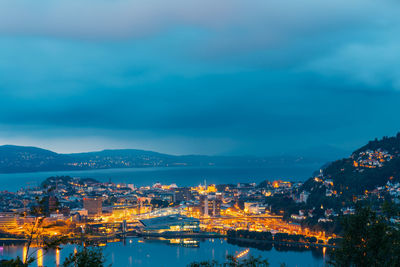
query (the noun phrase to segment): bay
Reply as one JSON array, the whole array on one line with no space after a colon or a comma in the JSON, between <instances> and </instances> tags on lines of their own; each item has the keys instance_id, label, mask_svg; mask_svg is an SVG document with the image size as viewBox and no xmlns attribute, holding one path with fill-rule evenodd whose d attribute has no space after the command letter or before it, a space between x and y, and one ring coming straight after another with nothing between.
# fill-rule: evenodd
<instances>
[{"instance_id":1,"label":"bay","mask_svg":"<svg viewBox=\"0 0 400 267\"><path fill-rule=\"evenodd\" d=\"M0 175L0 191L16 191L23 187L31 187L39 185L44 180L49 177L66 175L74 177L89 178L93 178L103 182L111 181L117 183L131 183L140 186L152 185L156 182L167 184L175 183L179 186L193 186L202 183L206 180L208 184L212 183L219 184L223 184L245 182L254 182L258 183L265 180L273 180L280 179L290 181L303 181L312 176L310 175L321 166L314 164L307 165L298 165L287 167L211 167L172 167L138 168L108 169L78 171L67 171L45 172L1 174Z\"/></svg>"},{"instance_id":2,"label":"bay","mask_svg":"<svg viewBox=\"0 0 400 267\"><path fill-rule=\"evenodd\" d=\"M104 253L108 263L115 267L129 267L134 266L153 267L186 266L194 261L215 260L223 262L227 254L236 255L248 248L230 244L225 239L206 239L199 241L198 247L188 247L177 245L172 245L167 242L155 240L144 240L140 238L128 238L123 242L108 243L104 248ZM249 248L249 253L246 255L260 256L268 259L271 267L279 267L281 263L285 263L289 267L323 267L326 260L321 250L310 250L298 251L289 249L285 250L279 250L273 247L267 250L263 250L255 248ZM57 261L61 265L63 261L76 247L76 245L65 245L58 254L56 251L50 251L44 255L40 263L46 266L56 266ZM0 258L5 259L14 258L23 254L23 246L19 245L2 245L0 248ZM38 266L37 261L31 266Z\"/></svg>"}]
</instances>

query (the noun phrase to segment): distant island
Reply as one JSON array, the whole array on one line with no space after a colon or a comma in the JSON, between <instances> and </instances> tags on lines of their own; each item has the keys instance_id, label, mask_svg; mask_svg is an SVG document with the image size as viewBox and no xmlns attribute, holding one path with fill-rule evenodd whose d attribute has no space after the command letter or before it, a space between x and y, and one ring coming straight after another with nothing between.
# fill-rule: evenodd
<instances>
[{"instance_id":1,"label":"distant island","mask_svg":"<svg viewBox=\"0 0 400 267\"><path fill-rule=\"evenodd\" d=\"M166 167L190 166L194 167L217 166L259 167L274 166L292 166L300 164L324 164L327 159L296 156L263 157L245 156L217 156L195 155L172 155L143 150L131 149L103 150L104 151L82 153L62 154L35 147L4 145L0 147L0 173L18 173L25 172L58 171L85 170L98 169L125 168Z\"/></svg>"}]
</instances>

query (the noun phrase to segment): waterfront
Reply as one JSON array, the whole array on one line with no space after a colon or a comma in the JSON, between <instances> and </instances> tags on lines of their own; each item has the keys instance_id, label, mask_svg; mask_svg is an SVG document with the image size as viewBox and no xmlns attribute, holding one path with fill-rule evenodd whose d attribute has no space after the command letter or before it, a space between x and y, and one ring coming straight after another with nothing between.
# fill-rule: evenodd
<instances>
[{"instance_id":1,"label":"waterfront","mask_svg":"<svg viewBox=\"0 0 400 267\"><path fill-rule=\"evenodd\" d=\"M107 169L80 171L68 171L46 172L0 174L0 191L16 191L23 187L31 187L39 185L45 179L52 176L59 176L68 175L73 177L88 178L93 178L103 182L111 181L119 183L132 183L138 186L148 185L152 183L159 182L165 184L175 183L180 186L192 186L201 183L206 179L208 183L221 184L225 183L252 182L258 183L264 180L269 180L284 179L290 181L303 181L311 176L320 166L316 164L309 164L305 165L297 165L289 167L236 167L173 167L141 168Z\"/></svg>"},{"instance_id":2,"label":"waterfront","mask_svg":"<svg viewBox=\"0 0 400 267\"><path fill-rule=\"evenodd\" d=\"M177 266L185 266L193 261L199 261L213 259L221 261L225 258L227 254L236 254L246 249L246 247L240 247L229 243L223 239L210 239L200 240L197 246L189 247L158 240L146 240L138 238L128 238L123 242L108 243L104 248L104 252L109 264L115 267L146 266L150 267ZM271 247L266 250L254 248L250 248L249 254L255 256L259 255L269 260L271 267L280 266L281 263L286 263L288 267L322 267L324 264L324 257L321 249L316 249L298 250L287 247L278 249ZM62 264L63 259L70 253L74 251L75 245L66 245L59 252L55 251L51 251L43 257L42 264L45 266L55 266L57 261ZM18 246L0 246L0 258L9 258L23 255L23 246ZM36 261L33 266L38 266Z\"/></svg>"},{"instance_id":3,"label":"waterfront","mask_svg":"<svg viewBox=\"0 0 400 267\"><path fill-rule=\"evenodd\" d=\"M281 220L282 215L272 216L261 203L254 206L254 202L245 202L253 205L240 208L234 200L235 196L240 196L244 199L257 192L264 200L266 195L287 193L300 186L286 181L275 181L259 188L254 184L235 185L221 188L219 192L213 183L259 182L284 176L288 180L296 181L303 180L310 175L314 166L299 166L295 168L224 168L216 167L194 168L188 167L170 168L122 169L96 170L92 171L28 173L18 174L1 174L0 179L7 180L7 190L11 191L15 187L28 186L32 188L21 191L26 199L33 203L33 195L43 192L33 187L43 181L42 177L69 175L76 177L90 177L99 180L87 184L81 183L80 179L69 178L65 180L58 178L47 179L47 183L57 185L53 197L63 201L65 206L72 205L67 214L48 215L45 222L46 232L50 235L63 234L73 238L76 229L88 227L88 231L93 237L116 236L110 234L121 233L122 221L126 220L130 226L141 231L146 230L138 222L139 218L156 217L166 219L162 216L178 213L199 219L197 225L203 232L220 233L232 229L238 229L256 231L270 231L302 235L306 237L316 237L326 245L329 237L319 233L312 233L296 224L290 224ZM319 267L324 265L323 248L305 248L305 244L300 248L295 245L272 245L271 243L260 245L238 242L233 244L221 239L204 239L193 243L187 239L183 242L178 239L165 240L153 239L128 238L120 242L108 242L104 248L105 259L114 266L185 266L191 262L215 259L222 262L229 253L235 255L246 250L250 246L250 254L268 259L272 266L279 266L283 261L289 266L302 266ZM38 266L57 266L75 249L76 245L65 245L61 251L51 251L34 264ZM4 213L4 221L13 226L7 228L8 233L23 237L28 222L14 214ZM100 204L98 213L88 216L88 210L93 211L91 207L85 205L83 200L95 192L101 192L104 199L115 199L102 209ZM16 246L4 245L0 249L1 258L13 258L24 255L23 245ZM167 201L169 208L158 207L156 202L141 203L148 199L159 201ZM178 188L160 184L155 182L179 184L188 188ZM123 182L146 186L142 188L130 188ZM206 178L209 186L188 187L203 182ZM12 203L17 194L4 193ZM176 225L165 227L161 231L176 229ZM78 216L83 206L86 216ZM204 206L204 195L210 203ZM102 220L105 226L92 220ZM25 184L28 177L33 183ZM39 249L38 257L44 252ZM176 196L183 199L176 202ZM204 215L206 206L208 215ZM186 205L179 205L182 200ZM92 221L87 223L89 217Z\"/></svg>"}]
</instances>

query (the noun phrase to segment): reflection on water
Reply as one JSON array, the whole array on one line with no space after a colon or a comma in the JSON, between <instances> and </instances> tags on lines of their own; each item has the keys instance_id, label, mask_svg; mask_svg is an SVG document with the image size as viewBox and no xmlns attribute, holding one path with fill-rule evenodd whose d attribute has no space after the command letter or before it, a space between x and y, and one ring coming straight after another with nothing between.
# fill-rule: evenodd
<instances>
[{"instance_id":1,"label":"reflection on water","mask_svg":"<svg viewBox=\"0 0 400 267\"><path fill-rule=\"evenodd\" d=\"M155 238L148 237L150 238L144 238L143 241L146 242L151 243L149 242L157 243L161 243L169 245L173 245L186 247L190 247L195 248L200 246L200 240L191 238L168 238L170 239L165 238L153 237Z\"/></svg>"},{"instance_id":2,"label":"reflection on water","mask_svg":"<svg viewBox=\"0 0 400 267\"><path fill-rule=\"evenodd\" d=\"M42 250L41 248L37 250L37 265L39 266L43 266L43 248Z\"/></svg>"},{"instance_id":3,"label":"reflection on water","mask_svg":"<svg viewBox=\"0 0 400 267\"><path fill-rule=\"evenodd\" d=\"M56 265L59 266L60 264L60 249L56 249Z\"/></svg>"},{"instance_id":4,"label":"reflection on water","mask_svg":"<svg viewBox=\"0 0 400 267\"><path fill-rule=\"evenodd\" d=\"M248 255L261 256L268 259L272 266L280 266L281 263L285 263L289 266L323 267L325 261L326 249L306 248L297 246L264 244L253 244L227 241L223 239L202 239L180 238L171 239L159 238L129 238L118 242L106 243L104 250L105 257L112 266L144 266L148 267L157 266L185 266L194 261L210 260L213 259L222 262L228 254L237 255L246 251L243 256L248 258ZM72 244L64 246L61 250L51 250L47 251L40 249L35 253L38 259L32 266L60 266L69 254L77 251L77 245ZM3 244L0 248L0 259L7 259L21 257L27 253L27 249L23 245Z\"/></svg>"},{"instance_id":5,"label":"reflection on water","mask_svg":"<svg viewBox=\"0 0 400 267\"><path fill-rule=\"evenodd\" d=\"M25 263L27 255L27 248L25 245L23 248L23 258L22 259L24 263Z\"/></svg>"}]
</instances>

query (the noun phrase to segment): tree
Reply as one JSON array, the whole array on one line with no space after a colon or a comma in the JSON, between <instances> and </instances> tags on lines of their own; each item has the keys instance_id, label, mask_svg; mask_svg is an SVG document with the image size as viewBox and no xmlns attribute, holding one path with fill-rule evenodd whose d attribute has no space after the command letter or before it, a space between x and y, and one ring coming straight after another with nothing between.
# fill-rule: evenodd
<instances>
[{"instance_id":1,"label":"tree","mask_svg":"<svg viewBox=\"0 0 400 267\"><path fill-rule=\"evenodd\" d=\"M385 201L382 206L382 210L385 216L389 217L394 217L399 215L399 208L393 201L389 200L390 201Z\"/></svg>"},{"instance_id":2,"label":"tree","mask_svg":"<svg viewBox=\"0 0 400 267\"><path fill-rule=\"evenodd\" d=\"M269 261L268 263L267 259L262 259L261 256L260 256L256 258L251 255L246 259L245 259L237 265L233 265L235 266L252 267L268 267L269 265Z\"/></svg>"},{"instance_id":3,"label":"tree","mask_svg":"<svg viewBox=\"0 0 400 267\"><path fill-rule=\"evenodd\" d=\"M220 266L220 265L217 261L213 260L211 261L194 262L193 262L188 265L190 267L213 267Z\"/></svg>"},{"instance_id":4,"label":"tree","mask_svg":"<svg viewBox=\"0 0 400 267\"><path fill-rule=\"evenodd\" d=\"M26 267L36 259L32 258L31 258L27 261L23 261L18 255L17 258L9 260L4 260L0 262L0 266L5 267Z\"/></svg>"},{"instance_id":5,"label":"tree","mask_svg":"<svg viewBox=\"0 0 400 267\"><path fill-rule=\"evenodd\" d=\"M338 248L333 253L330 265L334 266L349 267L361 267L366 266L375 267L382 266L395 267L400 266L400 234L398 229L390 224L387 217L379 216L368 207L357 208L356 215L346 216L342 222L344 231L342 240Z\"/></svg>"},{"instance_id":6,"label":"tree","mask_svg":"<svg viewBox=\"0 0 400 267\"><path fill-rule=\"evenodd\" d=\"M45 197L41 199L37 198L36 199L37 204L30 210L29 215L33 216L33 221L25 225L26 230L25 235L27 238L26 248L27 248L24 258L17 257L17 258L6 261L1 262L1 266L20 267L25 267L32 263L36 260L35 256L34 256L39 249L43 249L43 255L47 253L51 249L61 249L60 245L66 242L66 237L62 236L50 236L44 232L44 224L46 209L46 203ZM32 245L35 244L40 245L36 249L32 250Z\"/></svg>"},{"instance_id":7,"label":"tree","mask_svg":"<svg viewBox=\"0 0 400 267\"><path fill-rule=\"evenodd\" d=\"M101 248L97 247L90 247L92 248L84 247L82 246L79 250L79 251L75 253L71 253L65 260L63 263L63 267L92 267L94 266L99 267L103 267L106 261Z\"/></svg>"},{"instance_id":8,"label":"tree","mask_svg":"<svg viewBox=\"0 0 400 267\"><path fill-rule=\"evenodd\" d=\"M188 265L190 267L244 267L268 267L269 265L267 259L262 259L261 256L257 257L255 257L251 255L246 259L241 260L236 257L232 255L228 255L225 262L224 263L220 263L217 261L213 260L211 261L193 262Z\"/></svg>"},{"instance_id":9,"label":"tree","mask_svg":"<svg viewBox=\"0 0 400 267\"><path fill-rule=\"evenodd\" d=\"M43 249L45 254L51 249L61 249L60 245L66 241L66 237L62 236L53 236L49 237L44 230L44 223L46 212L46 197L40 199L36 199L38 204L32 208L29 215L34 216L34 220L31 224L27 226L28 229L26 234L28 238L27 246L27 251L26 255L24 259L22 259L23 263L27 264L26 266L35 261L34 255L39 249ZM30 251L32 244L40 244L42 248L38 248L31 252Z\"/></svg>"}]
</instances>

